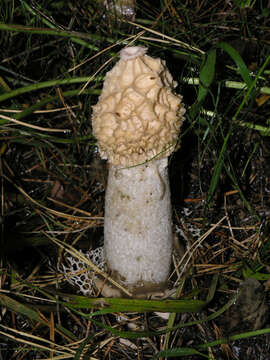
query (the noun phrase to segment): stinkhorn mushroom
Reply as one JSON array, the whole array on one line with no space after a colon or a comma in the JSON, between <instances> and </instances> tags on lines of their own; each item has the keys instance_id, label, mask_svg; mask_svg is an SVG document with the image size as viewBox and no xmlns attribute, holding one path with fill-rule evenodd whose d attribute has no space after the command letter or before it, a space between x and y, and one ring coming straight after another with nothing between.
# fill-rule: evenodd
<instances>
[{"instance_id":1,"label":"stinkhorn mushroom","mask_svg":"<svg viewBox=\"0 0 270 360\"><path fill-rule=\"evenodd\" d=\"M173 89L177 84L173 79L163 60L146 55L147 49L142 47L126 47L120 53L120 59L116 64L106 75L102 91L97 104L93 108L92 122L93 132L98 142L99 153L103 159L108 159L109 167L109 172L105 200L104 233L104 246L106 263L113 277L128 288L134 295L163 289L170 271L172 247L172 229L170 192L168 174L168 157L176 148L180 128L184 118L185 109L181 102L182 97L173 93Z\"/></svg>"}]
</instances>

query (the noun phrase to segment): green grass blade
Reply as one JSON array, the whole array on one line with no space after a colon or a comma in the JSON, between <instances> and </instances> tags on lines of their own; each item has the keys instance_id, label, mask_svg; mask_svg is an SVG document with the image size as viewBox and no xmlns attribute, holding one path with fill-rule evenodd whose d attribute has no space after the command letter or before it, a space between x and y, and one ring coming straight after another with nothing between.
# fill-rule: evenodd
<instances>
[{"instance_id":1,"label":"green grass blade","mask_svg":"<svg viewBox=\"0 0 270 360\"><path fill-rule=\"evenodd\" d=\"M223 338L210 342L198 345L197 348L198 349L202 350L219 345L231 343L229 342L244 339L251 337L262 335L270 333L270 328L266 328L264 329L256 330L248 332L238 334L230 336L227 338ZM172 357L177 356L179 357L189 355L198 354L204 357L208 358L209 357L199 352L195 352L199 350L197 350L193 348L175 348L173 349L161 351L155 355L153 359L156 359L160 357Z\"/></svg>"},{"instance_id":2,"label":"green grass blade","mask_svg":"<svg viewBox=\"0 0 270 360\"><path fill-rule=\"evenodd\" d=\"M91 318L91 322L92 322L100 328L108 331L112 334L118 337L130 339L139 339L145 337L151 337L160 335L165 333L166 331L167 330L155 331L122 331L108 325L104 323Z\"/></svg>"},{"instance_id":3,"label":"green grass blade","mask_svg":"<svg viewBox=\"0 0 270 360\"><path fill-rule=\"evenodd\" d=\"M23 304L9 297L4 294L0 294L0 304L5 307L17 314L20 314L27 317L28 318L35 321L42 322L42 320L37 311L36 311L30 307Z\"/></svg>"},{"instance_id":4,"label":"green grass blade","mask_svg":"<svg viewBox=\"0 0 270 360\"><path fill-rule=\"evenodd\" d=\"M162 330L156 331L147 332L143 331L121 331L107 325L101 322L96 321L92 316L105 314L109 312L110 313L114 312L114 310L106 311L109 309L101 310L101 311L89 314L86 314L78 310L74 307L70 306L70 302L71 304L73 295L68 295L69 301L62 304L67 307L68 307L80 316L89 319L98 326L102 328L107 330L114 335L119 336L123 338L132 338L136 339L141 338L147 336L156 336L168 333L175 330L186 327L193 326L199 324L205 323L218 317L224 312L236 301L237 295L230 300L221 308L217 311L206 318L202 320L198 320L180 324L171 328L167 328ZM113 299L116 303L118 299ZM94 300L100 300L98 299L91 299Z\"/></svg>"},{"instance_id":5,"label":"green grass blade","mask_svg":"<svg viewBox=\"0 0 270 360\"><path fill-rule=\"evenodd\" d=\"M71 331L72 330L69 330L62 326L61 324L57 323L55 325L56 329L60 331L60 332L64 334L75 342L79 340L78 339Z\"/></svg>"},{"instance_id":6,"label":"green grass blade","mask_svg":"<svg viewBox=\"0 0 270 360\"><path fill-rule=\"evenodd\" d=\"M264 328L266 329L261 329L247 332L233 335L232 336L228 336L228 338L222 338L215 341L202 344L198 345L198 347L197 348L202 350L208 348L208 347L212 347L218 345L230 343L232 341L234 341L244 339L251 337L262 335L270 333L270 328Z\"/></svg>"},{"instance_id":7,"label":"green grass blade","mask_svg":"<svg viewBox=\"0 0 270 360\"><path fill-rule=\"evenodd\" d=\"M81 359L81 355L82 355L85 348L91 341L93 339L94 335L91 335L87 337L86 338L81 344L76 352L75 357L74 355L74 360L79 360ZM88 356L90 355L90 351L88 348L87 355ZM86 353L85 355L84 353L84 359L85 357Z\"/></svg>"},{"instance_id":8,"label":"green grass blade","mask_svg":"<svg viewBox=\"0 0 270 360\"><path fill-rule=\"evenodd\" d=\"M62 37L66 37L75 42L78 43L83 46L95 51L99 51L100 50L96 46L92 45L87 42L82 40L82 38L86 38L90 40L91 38L91 34L79 33L71 31L67 31L59 30L48 28L37 28L26 26L15 24L8 24L0 23L0 30L4 31L19 32L30 33L34 34L47 35Z\"/></svg>"},{"instance_id":9,"label":"green grass blade","mask_svg":"<svg viewBox=\"0 0 270 360\"><path fill-rule=\"evenodd\" d=\"M233 60L237 66L240 74L243 79L249 88L251 86L252 82L252 80L250 76L250 73L245 63L240 55L232 46L227 43L223 42L221 42L216 45L216 46L226 51Z\"/></svg>"},{"instance_id":10,"label":"green grass blade","mask_svg":"<svg viewBox=\"0 0 270 360\"><path fill-rule=\"evenodd\" d=\"M197 350L192 348L176 348L172 349L166 350L161 351L154 356L153 359L163 358L180 357L194 355L199 355L205 358L209 359L209 357L207 355L203 354Z\"/></svg>"},{"instance_id":11,"label":"green grass blade","mask_svg":"<svg viewBox=\"0 0 270 360\"><path fill-rule=\"evenodd\" d=\"M254 80L250 83L247 79L249 85L248 89L241 103L237 109L234 116L233 115L233 120L227 133L224 139L223 144L216 163L210 185L208 193L207 200L208 205L211 205L213 198L219 179L222 168L224 164L224 155L226 151L228 142L233 130L234 126L239 115L242 109L252 94L252 92L261 74L264 70L270 60L270 56L268 56L263 64ZM241 62L237 56L237 59Z\"/></svg>"},{"instance_id":12,"label":"green grass blade","mask_svg":"<svg viewBox=\"0 0 270 360\"><path fill-rule=\"evenodd\" d=\"M199 80L199 87L197 99L195 103L192 106L190 110L190 114L191 118L195 117L199 110L199 108L202 104L209 90L209 88L212 83L214 79L215 72L216 56L216 51L215 49L211 49L208 53L204 55L203 59L203 63L200 71Z\"/></svg>"},{"instance_id":13,"label":"green grass blade","mask_svg":"<svg viewBox=\"0 0 270 360\"><path fill-rule=\"evenodd\" d=\"M75 309L88 309L93 308L108 312L134 311L139 312L151 312L155 311L160 312L174 312L178 313L187 312L199 312L206 305L206 301L196 300L151 300L133 299L111 298L89 298L82 296L73 296L70 300L68 304L71 307Z\"/></svg>"},{"instance_id":14,"label":"green grass blade","mask_svg":"<svg viewBox=\"0 0 270 360\"><path fill-rule=\"evenodd\" d=\"M198 96L197 101L198 103L202 103L202 102L206 96L209 90L209 88L212 83L214 79L215 72L216 56L216 51L217 50L213 49L206 54L202 68L200 72L200 78L199 76L200 82Z\"/></svg>"},{"instance_id":15,"label":"green grass blade","mask_svg":"<svg viewBox=\"0 0 270 360\"><path fill-rule=\"evenodd\" d=\"M13 98L19 95L38 90L50 87L54 87L60 85L68 85L76 83L83 83L88 81L90 77L74 77L76 78L62 79L58 79L41 82L16 89L7 93L0 95L0 102L4 101L8 99Z\"/></svg>"},{"instance_id":16,"label":"green grass blade","mask_svg":"<svg viewBox=\"0 0 270 360\"><path fill-rule=\"evenodd\" d=\"M207 199L207 203L210 207L213 200L213 197L219 180L221 171L223 167L224 163L224 154L227 147L228 142L233 129L232 126L231 126L223 142L223 144L217 160L211 180L208 193Z\"/></svg>"},{"instance_id":17,"label":"green grass blade","mask_svg":"<svg viewBox=\"0 0 270 360\"><path fill-rule=\"evenodd\" d=\"M210 303L213 300L216 290L219 277L219 274L215 274L213 277L208 293L206 301L206 303Z\"/></svg>"}]
</instances>

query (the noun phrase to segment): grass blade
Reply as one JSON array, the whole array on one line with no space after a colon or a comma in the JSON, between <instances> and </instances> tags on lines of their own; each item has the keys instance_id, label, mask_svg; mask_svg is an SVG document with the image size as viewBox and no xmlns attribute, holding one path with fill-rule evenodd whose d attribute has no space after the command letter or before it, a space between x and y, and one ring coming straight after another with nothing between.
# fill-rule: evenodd
<instances>
[{"instance_id":1,"label":"grass blade","mask_svg":"<svg viewBox=\"0 0 270 360\"><path fill-rule=\"evenodd\" d=\"M4 101L8 99L13 98L19 95L24 94L28 92L34 91L45 88L50 87L54 87L60 85L67 85L77 83L81 83L89 81L89 77L74 77L76 78L61 79L51 80L43 82L40 82L16 89L7 93L0 95L0 102Z\"/></svg>"},{"instance_id":2,"label":"grass blade","mask_svg":"<svg viewBox=\"0 0 270 360\"><path fill-rule=\"evenodd\" d=\"M245 63L240 55L232 46L227 43L223 42L221 42L215 47L218 47L226 51L228 54L233 60L237 66L240 74L243 79L249 88L251 86L252 82L252 80L250 76L250 73Z\"/></svg>"},{"instance_id":3,"label":"grass blade","mask_svg":"<svg viewBox=\"0 0 270 360\"><path fill-rule=\"evenodd\" d=\"M209 359L209 357L207 355L203 354L197 350L192 348L176 348L172 349L166 350L161 351L155 355L153 359L156 359L164 357L164 358L179 357L194 355L199 355L205 358Z\"/></svg>"},{"instance_id":4,"label":"grass blade","mask_svg":"<svg viewBox=\"0 0 270 360\"><path fill-rule=\"evenodd\" d=\"M200 72L199 81L199 87L197 99L195 103L192 106L190 110L190 115L193 119L194 118L199 110L199 108L202 104L209 90L209 88L212 83L214 79L215 72L216 56L216 51L215 49L211 49L208 53L204 55L203 62Z\"/></svg>"},{"instance_id":5,"label":"grass blade","mask_svg":"<svg viewBox=\"0 0 270 360\"><path fill-rule=\"evenodd\" d=\"M151 300L133 299L111 298L89 298L82 296L73 296L69 302L69 306L75 309L81 308L82 309L88 309L93 308L98 309L109 312L133 311L142 312L151 312L155 311L162 312L175 312L179 313L186 312L199 312L206 304L206 302L201 300Z\"/></svg>"},{"instance_id":6,"label":"grass blade","mask_svg":"<svg viewBox=\"0 0 270 360\"><path fill-rule=\"evenodd\" d=\"M9 310L27 317L28 318L35 321L43 322L42 318L39 316L38 312L28 306L25 305L3 294L0 294L0 304L3 306L8 308Z\"/></svg>"}]
</instances>

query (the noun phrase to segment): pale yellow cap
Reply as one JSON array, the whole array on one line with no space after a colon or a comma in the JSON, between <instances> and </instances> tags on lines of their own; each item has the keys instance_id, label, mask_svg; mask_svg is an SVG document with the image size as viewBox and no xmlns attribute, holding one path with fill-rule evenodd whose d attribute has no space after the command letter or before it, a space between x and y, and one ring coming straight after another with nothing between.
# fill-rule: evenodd
<instances>
[{"instance_id":1,"label":"pale yellow cap","mask_svg":"<svg viewBox=\"0 0 270 360\"><path fill-rule=\"evenodd\" d=\"M160 158L170 155L174 151L184 117L185 109L181 102L182 97L173 93L173 89L177 84L173 79L166 66L165 61L158 58L153 58L145 54L148 49L141 47L127 47L120 52L120 59L112 69L106 75L102 91L97 104L93 108L92 123L94 136L97 138L100 155L114 165L131 166L142 163L155 157Z\"/></svg>"}]
</instances>

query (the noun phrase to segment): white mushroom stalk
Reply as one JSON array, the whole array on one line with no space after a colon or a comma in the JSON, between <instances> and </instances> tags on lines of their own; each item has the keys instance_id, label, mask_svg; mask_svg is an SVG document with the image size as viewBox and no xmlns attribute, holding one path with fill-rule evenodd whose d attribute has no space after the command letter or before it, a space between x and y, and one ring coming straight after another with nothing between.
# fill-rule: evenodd
<instances>
[{"instance_id":1,"label":"white mushroom stalk","mask_svg":"<svg viewBox=\"0 0 270 360\"><path fill-rule=\"evenodd\" d=\"M106 75L102 92L97 103L93 108L92 124L94 134L98 141L99 152L103 159L108 159L109 165L109 174L106 193L104 227L104 246L107 265L114 278L129 288L135 295L139 293L147 293L164 288L169 275L171 262L172 242L171 202L168 175L168 156L175 150L185 110L181 102L182 96L173 94L173 89L176 85L163 60L146 55L147 49L140 47L127 47L120 52L120 59L114 67Z\"/></svg>"}]
</instances>

